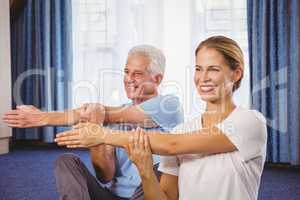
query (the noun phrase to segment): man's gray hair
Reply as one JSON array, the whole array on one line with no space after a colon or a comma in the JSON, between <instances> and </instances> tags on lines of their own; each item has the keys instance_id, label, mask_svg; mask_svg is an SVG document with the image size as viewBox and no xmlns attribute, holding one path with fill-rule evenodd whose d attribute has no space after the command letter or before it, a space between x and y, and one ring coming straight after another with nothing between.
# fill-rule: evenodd
<instances>
[{"instance_id":1,"label":"man's gray hair","mask_svg":"<svg viewBox=\"0 0 300 200\"><path fill-rule=\"evenodd\" d=\"M128 55L137 54L145 55L150 61L150 63L147 69L148 69L149 72L154 75L161 74L163 75L165 70L166 60L164 55L161 50L150 45L137 45L130 49Z\"/></svg>"}]
</instances>

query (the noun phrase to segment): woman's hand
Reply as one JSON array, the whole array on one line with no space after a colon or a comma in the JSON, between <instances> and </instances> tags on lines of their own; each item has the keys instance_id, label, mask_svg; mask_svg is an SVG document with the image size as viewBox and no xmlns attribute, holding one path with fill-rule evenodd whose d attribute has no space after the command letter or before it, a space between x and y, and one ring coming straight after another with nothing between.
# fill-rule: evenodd
<instances>
[{"instance_id":1,"label":"woman's hand","mask_svg":"<svg viewBox=\"0 0 300 200\"><path fill-rule=\"evenodd\" d=\"M66 146L69 148L87 148L99 145L104 143L105 134L102 130L102 126L98 125L98 124L86 122L87 123L80 123L77 125L73 126L74 129L72 130L57 134L55 140L56 143L60 146Z\"/></svg>"},{"instance_id":2,"label":"woman's hand","mask_svg":"<svg viewBox=\"0 0 300 200\"><path fill-rule=\"evenodd\" d=\"M144 178L148 178L154 175L153 166L153 161L149 138L141 128L138 128L133 134L129 136L129 142L127 148L126 146L126 150L128 154L130 160L134 162L138 169L141 177Z\"/></svg>"},{"instance_id":3,"label":"woman's hand","mask_svg":"<svg viewBox=\"0 0 300 200\"><path fill-rule=\"evenodd\" d=\"M103 124L103 123L105 119L105 108L102 104L98 103L86 103L88 104L84 104L80 109L80 122L90 122L99 124Z\"/></svg>"}]
</instances>

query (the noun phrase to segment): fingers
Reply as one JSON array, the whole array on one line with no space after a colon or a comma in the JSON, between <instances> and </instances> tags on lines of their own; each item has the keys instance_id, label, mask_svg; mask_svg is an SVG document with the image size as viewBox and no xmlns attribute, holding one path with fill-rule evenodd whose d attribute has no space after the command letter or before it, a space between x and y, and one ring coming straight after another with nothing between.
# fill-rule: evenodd
<instances>
[{"instance_id":1,"label":"fingers","mask_svg":"<svg viewBox=\"0 0 300 200\"><path fill-rule=\"evenodd\" d=\"M104 106L98 103L91 103L90 105L89 103L85 111L85 116L86 116L88 121L93 123L97 123L98 124L103 123L105 116L105 110Z\"/></svg>"},{"instance_id":2,"label":"fingers","mask_svg":"<svg viewBox=\"0 0 300 200\"><path fill-rule=\"evenodd\" d=\"M19 125L19 120L10 119L7 119L3 120L7 125Z\"/></svg>"},{"instance_id":3,"label":"fingers","mask_svg":"<svg viewBox=\"0 0 300 200\"><path fill-rule=\"evenodd\" d=\"M5 123L10 127L20 128L24 128L25 127L27 123L24 115L19 112L20 111L11 110L4 114L4 116L2 118L3 122Z\"/></svg>"},{"instance_id":4,"label":"fingers","mask_svg":"<svg viewBox=\"0 0 300 200\"><path fill-rule=\"evenodd\" d=\"M128 148L127 150L128 152L127 151L128 155L131 155L134 150L134 135L133 134L135 133L133 133L129 135L129 140L127 148Z\"/></svg>"},{"instance_id":5,"label":"fingers","mask_svg":"<svg viewBox=\"0 0 300 200\"><path fill-rule=\"evenodd\" d=\"M15 123L5 122L8 127L13 128L24 128L24 126L18 123L19 122Z\"/></svg>"},{"instance_id":6,"label":"fingers","mask_svg":"<svg viewBox=\"0 0 300 200\"><path fill-rule=\"evenodd\" d=\"M81 141L76 140L74 141L61 141L56 143L60 146L68 146L66 147L71 146L78 146L83 147L83 145L79 142Z\"/></svg>"},{"instance_id":7,"label":"fingers","mask_svg":"<svg viewBox=\"0 0 300 200\"><path fill-rule=\"evenodd\" d=\"M5 113L4 112L4 116L18 115L22 112L19 110L10 110L8 111Z\"/></svg>"},{"instance_id":8,"label":"fingers","mask_svg":"<svg viewBox=\"0 0 300 200\"><path fill-rule=\"evenodd\" d=\"M79 139L79 134L75 132L69 131L61 133L60 133L56 135L56 137L54 141L60 146L75 145L81 145L81 143Z\"/></svg>"},{"instance_id":9,"label":"fingers","mask_svg":"<svg viewBox=\"0 0 300 200\"><path fill-rule=\"evenodd\" d=\"M145 135L143 131L139 126L138 129L137 129L139 137L138 138L139 150L144 151L145 151L144 140L144 135Z\"/></svg>"},{"instance_id":10,"label":"fingers","mask_svg":"<svg viewBox=\"0 0 300 200\"><path fill-rule=\"evenodd\" d=\"M16 114L12 114L14 115L5 115L1 118L4 120L22 120L26 118L22 115Z\"/></svg>"},{"instance_id":11,"label":"fingers","mask_svg":"<svg viewBox=\"0 0 300 200\"><path fill-rule=\"evenodd\" d=\"M134 135L133 138L134 148L135 150L139 149L139 129L138 129L132 134Z\"/></svg>"},{"instance_id":12,"label":"fingers","mask_svg":"<svg viewBox=\"0 0 300 200\"><path fill-rule=\"evenodd\" d=\"M75 135L78 135L78 131L72 130L71 131L67 131L60 133L59 132L56 136L56 139L63 137Z\"/></svg>"},{"instance_id":13,"label":"fingers","mask_svg":"<svg viewBox=\"0 0 300 200\"><path fill-rule=\"evenodd\" d=\"M144 143L145 151L148 153L152 154L150 143L150 140L148 135L144 134Z\"/></svg>"},{"instance_id":14,"label":"fingers","mask_svg":"<svg viewBox=\"0 0 300 200\"><path fill-rule=\"evenodd\" d=\"M87 111L88 104L83 104L83 105L80 110L80 122L86 122L87 121L89 117Z\"/></svg>"},{"instance_id":15,"label":"fingers","mask_svg":"<svg viewBox=\"0 0 300 200\"><path fill-rule=\"evenodd\" d=\"M67 145L67 148L84 148L84 146L82 145Z\"/></svg>"},{"instance_id":16,"label":"fingers","mask_svg":"<svg viewBox=\"0 0 300 200\"><path fill-rule=\"evenodd\" d=\"M138 127L134 133L129 136L129 148L131 152L133 151L142 152L146 150L145 145L144 138L145 134L143 130L144 129L142 129Z\"/></svg>"}]
</instances>

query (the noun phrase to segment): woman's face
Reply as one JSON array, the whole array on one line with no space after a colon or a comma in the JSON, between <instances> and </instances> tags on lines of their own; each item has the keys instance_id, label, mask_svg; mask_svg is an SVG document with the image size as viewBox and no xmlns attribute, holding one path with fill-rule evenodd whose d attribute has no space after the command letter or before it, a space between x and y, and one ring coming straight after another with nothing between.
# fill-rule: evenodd
<instances>
[{"instance_id":1,"label":"woman's face","mask_svg":"<svg viewBox=\"0 0 300 200\"><path fill-rule=\"evenodd\" d=\"M203 47L203 48L199 50L196 56L196 62L194 80L197 90L203 101L214 103L221 102L225 99L230 98L232 95L233 85L235 81L239 80L241 73L240 68L238 73L236 70L231 70L226 61L223 55L214 49L210 48Z\"/></svg>"}]
</instances>

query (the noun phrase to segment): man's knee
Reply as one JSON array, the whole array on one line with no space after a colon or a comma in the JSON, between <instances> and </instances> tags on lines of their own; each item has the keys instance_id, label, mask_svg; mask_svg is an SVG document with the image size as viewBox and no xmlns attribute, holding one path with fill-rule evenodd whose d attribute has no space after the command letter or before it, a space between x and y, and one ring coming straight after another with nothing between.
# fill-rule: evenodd
<instances>
[{"instance_id":1,"label":"man's knee","mask_svg":"<svg viewBox=\"0 0 300 200\"><path fill-rule=\"evenodd\" d=\"M54 164L54 167L55 171L56 171L62 168L62 167L64 168L69 166L73 166L80 162L80 158L74 154L68 153L62 155L57 158Z\"/></svg>"}]
</instances>

